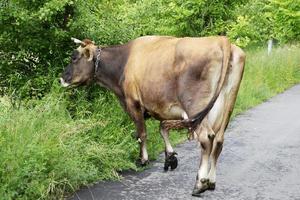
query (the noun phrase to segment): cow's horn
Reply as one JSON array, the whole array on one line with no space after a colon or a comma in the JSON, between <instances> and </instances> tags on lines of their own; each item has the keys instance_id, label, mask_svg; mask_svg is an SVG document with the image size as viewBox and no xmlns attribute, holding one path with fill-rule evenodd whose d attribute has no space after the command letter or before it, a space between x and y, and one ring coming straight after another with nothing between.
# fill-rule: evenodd
<instances>
[{"instance_id":1,"label":"cow's horn","mask_svg":"<svg viewBox=\"0 0 300 200\"><path fill-rule=\"evenodd\" d=\"M78 39L71 37L71 41L72 40L77 44L84 44L84 42Z\"/></svg>"}]
</instances>

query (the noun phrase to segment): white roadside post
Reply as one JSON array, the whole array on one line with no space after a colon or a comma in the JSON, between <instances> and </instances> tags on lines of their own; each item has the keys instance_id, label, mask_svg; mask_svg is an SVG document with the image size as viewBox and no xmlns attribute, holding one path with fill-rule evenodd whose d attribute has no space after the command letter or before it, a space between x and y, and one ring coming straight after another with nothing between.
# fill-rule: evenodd
<instances>
[{"instance_id":1,"label":"white roadside post","mask_svg":"<svg viewBox=\"0 0 300 200\"><path fill-rule=\"evenodd\" d=\"M270 55L272 50L273 42L272 38L271 40L270 38L268 41L268 55Z\"/></svg>"}]
</instances>

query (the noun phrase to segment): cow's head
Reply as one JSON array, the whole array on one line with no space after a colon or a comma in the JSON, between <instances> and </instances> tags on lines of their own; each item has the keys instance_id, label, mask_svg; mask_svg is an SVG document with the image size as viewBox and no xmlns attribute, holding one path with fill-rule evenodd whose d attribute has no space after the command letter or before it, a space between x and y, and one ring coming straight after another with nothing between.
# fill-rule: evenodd
<instances>
[{"instance_id":1,"label":"cow's head","mask_svg":"<svg viewBox=\"0 0 300 200\"><path fill-rule=\"evenodd\" d=\"M82 85L90 83L92 81L94 74L94 70L95 68L93 59L96 53L97 48L91 40L86 39L82 41L78 40L79 39L72 38L72 40L76 43L80 44L80 45L77 49L73 51L71 58L70 63L65 70L60 79L60 81L63 87L74 86Z\"/></svg>"}]
</instances>

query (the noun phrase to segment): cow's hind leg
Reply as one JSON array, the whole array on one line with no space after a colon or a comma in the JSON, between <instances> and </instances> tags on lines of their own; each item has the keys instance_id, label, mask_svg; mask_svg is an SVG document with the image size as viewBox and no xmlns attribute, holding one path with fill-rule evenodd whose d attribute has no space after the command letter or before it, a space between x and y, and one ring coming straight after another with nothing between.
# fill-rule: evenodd
<instances>
[{"instance_id":1,"label":"cow's hind leg","mask_svg":"<svg viewBox=\"0 0 300 200\"><path fill-rule=\"evenodd\" d=\"M160 133L163 138L165 145L165 160L164 169L166 172L169 168L170 166L171 170L173 170L177 168L178 163L177 156L176 158L177 153L175 152L174 151L169 140L169 130L164 129L161 123L160 128Z\"/></svg>"},{"instance_id":2,"label":"cow's hind leg","mask_svg":"<svg viewBox=\"0 0 300 200\"><path fill-rule=\"evenodd\" d=\"M192 195L194 196L198 196L203 192L208 189L209 189L209 181L208 177L209 165L209 159L212 148L212 143L213 139L212 135L214 135L214 133L212 129L208 125L206 120L203 120L202 124L196 129L196 133L198 138L199 144L200 142L201 152L200 165L197 176L196 181L195 187L194 187Z\"/></svg>"},{"instance_id":3,"label":"cow's hind leg","mask_svg":"<svg viewBox=\"0 0 300 200\"><path fill-rule=\"evenodd\" d=\"M213 190L215 189L216 181L216 167L218 158L221 152L223 147L224 137L224 131L217 133L216 137L213 142L213 146L211 154L211 166L208 177L209 179L209 188L207 189Z\"/></svg>"}]
</instances>

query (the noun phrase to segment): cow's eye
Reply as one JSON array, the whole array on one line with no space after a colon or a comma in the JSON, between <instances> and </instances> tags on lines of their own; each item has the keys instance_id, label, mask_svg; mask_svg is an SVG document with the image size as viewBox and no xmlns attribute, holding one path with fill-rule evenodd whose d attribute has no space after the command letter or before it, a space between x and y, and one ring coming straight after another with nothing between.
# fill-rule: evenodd
<instances>
[{"instance_id":1,"label":"cow's eye","mask_svg":"<svg viewBox=\"0 0 300 200\"><path fill-rule=\"evenodd\" d=\"M77 57L75 56L74 56L70 59L72 59L72 62L76 62L77 61Z\"/></svg>"}]
</instances>

